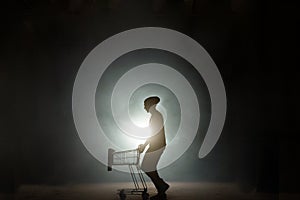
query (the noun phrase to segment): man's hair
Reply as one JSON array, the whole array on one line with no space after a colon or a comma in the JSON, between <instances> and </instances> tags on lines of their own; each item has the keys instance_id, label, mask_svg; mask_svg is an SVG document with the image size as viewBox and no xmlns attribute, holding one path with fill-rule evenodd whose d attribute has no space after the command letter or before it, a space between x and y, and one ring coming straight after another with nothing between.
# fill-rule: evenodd
<instances>
[{"instance_id":1,"label":"man's hair","mask_svg":"<svg viewBox=\"0 0 300 200\"><path fill-rule=\"evenodd\" d=\"M149 97L146 99L144 101L145 104L151 106L159 103L160 102L160 98L156 96L151 96L153 97Z\"/></svg>"}]
</instances>

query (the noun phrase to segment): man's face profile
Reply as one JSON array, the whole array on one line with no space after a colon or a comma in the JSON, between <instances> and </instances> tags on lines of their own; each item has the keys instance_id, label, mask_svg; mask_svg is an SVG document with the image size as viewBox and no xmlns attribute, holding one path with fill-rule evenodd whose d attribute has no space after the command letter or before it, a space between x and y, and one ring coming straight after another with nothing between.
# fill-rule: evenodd
<instances>
[{"instance_id":1,"label":"man's face profile","mask_svg":"<svg viewBox=\"0 0 300 200\"><path fill-rule=\"evenodd\" d=\"M159 97L151 97L147 98L144 102L144 109L149 113L151 107L154 106L160 102L160 101Z\"/></svg>"}]
</instances>

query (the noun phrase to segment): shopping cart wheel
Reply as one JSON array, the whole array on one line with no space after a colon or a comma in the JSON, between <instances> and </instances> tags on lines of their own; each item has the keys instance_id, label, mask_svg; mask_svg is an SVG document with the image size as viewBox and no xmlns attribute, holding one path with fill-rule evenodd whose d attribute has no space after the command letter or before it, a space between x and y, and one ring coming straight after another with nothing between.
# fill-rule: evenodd
<instances>
[{"instance_id":1,"label":"shopping cart wheel","mask_svg":"<svg viewBox=\"0 0 300 200\"><path fill-rule=\"evenodd\" d=\"M148 193L144 191L142 194L142 199L144 200L148 200L149 198L149 194Z\"/></svg>"},{"instance_id":2,"label":"shopping cart wheel","mask_svg":"<svg viewBox=\"0 0 300 200\"><path fill-rule=\"evenodd\" d=\"M126 195L124 189L122 189L119 194L120 200L125 200L126 199Z\"/></svg>"}]
</instances>

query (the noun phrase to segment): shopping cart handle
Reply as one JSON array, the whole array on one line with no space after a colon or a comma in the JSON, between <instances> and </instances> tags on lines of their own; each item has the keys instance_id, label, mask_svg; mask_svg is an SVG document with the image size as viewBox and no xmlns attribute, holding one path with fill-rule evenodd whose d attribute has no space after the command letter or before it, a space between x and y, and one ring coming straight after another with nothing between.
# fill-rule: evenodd
<instances>
[{"instance_id":1,"label":"shopping cart handle","mask_svg":"<svg viewBox=\"0 0 300 200\"><path fill-rule=\"evenodd\" d=\"M109 148L108 151L108 162L107 169L108 171L112 171L113 157L113 153L116 151L113 149Z\"/></svg>"}]
</instances>

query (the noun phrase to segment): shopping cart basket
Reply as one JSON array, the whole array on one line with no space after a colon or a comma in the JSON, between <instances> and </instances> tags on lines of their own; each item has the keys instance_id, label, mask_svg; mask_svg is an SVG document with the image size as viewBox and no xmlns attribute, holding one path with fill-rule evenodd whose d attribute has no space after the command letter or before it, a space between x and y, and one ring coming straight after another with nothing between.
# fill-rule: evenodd
<instances>
[{"instance_id":1,"label":"shopping cart basket","mask_svg":"<svg viewBox=\"0 0 300 200\"><path fill-rule=\"evenodd\" d=\"M128 165L134 186L134 188L130 189L120 189L118 194L121 200L125 200L127 195L141 195L143 200L147 200L149 198L149 194L147 192L147 185L144 178L141 170L139 165L140 157L140 153L138 149L129 150L116 152L116 151L112 149L108 149L108 171L112 171L112 166L115 165Z\"/></svg>"}]
</instances>

